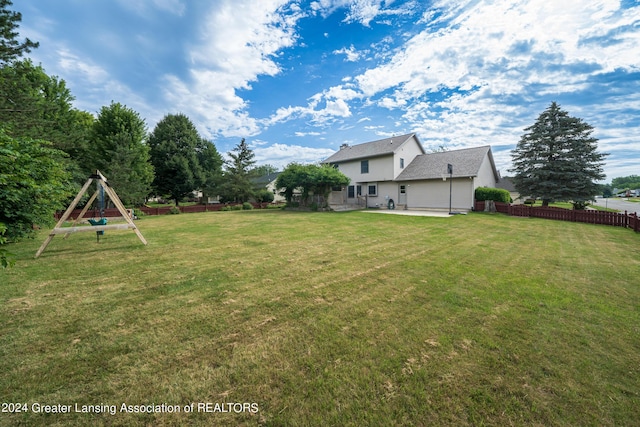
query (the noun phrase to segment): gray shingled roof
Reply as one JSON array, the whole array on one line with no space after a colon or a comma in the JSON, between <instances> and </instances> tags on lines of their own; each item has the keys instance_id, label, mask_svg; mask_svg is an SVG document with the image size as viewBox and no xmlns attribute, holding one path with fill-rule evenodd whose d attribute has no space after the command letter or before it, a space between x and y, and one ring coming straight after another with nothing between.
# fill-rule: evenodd
<instances>
[{"instance_id":1,"label":"gray shingled roof","mask_svg":"<svg viewBox=\"0 0 640 427\"><path fill-rule=\"evenodd\" d=\"M419 155L412 161L396 179L396 181L402 181L432 179L442 179L443 174L447 174L447 164L453 164L453 177L473 177L477 176L484 157L488 153L492 160L490 146L483 146L481 147L441 152ZM493 165L495 175L498 176L495 166Z\"/></svg>"},{"instance_id":2,"label":"gray shingled roof","mask_svg":"<svg viewBox=\"0 0 640 427\"><path fill-rule=\"evenodd\" d=\"M265 185L265 186L276 179L279 175L282 172L276 172L258 177L255 178L251 180L253 184Z\"/></svg>"},{"instance_id":3,"label":"gray shingled roof","mask_svg":"<svg viewBox=\"0 0 640 427\"><path fill-rule=\"evenodd\" d=\"M402 135L371 142L350 146L342 148L324 161L322 163L335 163L365 158L369 158L391 154L409 139L415 135L415 133Z\"/></svg>"},{"instance_id":4,"label":"gray shingled roof","mask_svg":"<svg viewBox=\"0 0 640 427\"><path fill-rule=\"evenodd\" d=\"M501 177L497 183L496 184L496 188L504 189L510 192L516 192L515 186L513 182L512 177Z\"/></svg>"}]
</instances>

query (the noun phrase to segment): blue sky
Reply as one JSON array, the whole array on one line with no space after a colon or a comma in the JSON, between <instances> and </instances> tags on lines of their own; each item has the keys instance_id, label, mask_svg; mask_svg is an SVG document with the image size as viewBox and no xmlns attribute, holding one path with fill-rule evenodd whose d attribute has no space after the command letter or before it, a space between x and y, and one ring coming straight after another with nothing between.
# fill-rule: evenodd
<instances>
[{"instance_id":1,"label":"blue sky","mask_svg":"<svg viewBox=\"0 0 640 427\"><path fill-rule=\"evenodd\" d=\"M511 165L510 153L524 131L552 101L594 127L600 151L610 153L605 165L606 179L640 173L640 1L634 0L612 1L482 0L326 0L304 1L268 0L15 0L12 8L24 14L19 34L41 43L29 56L49 73L64 79L75 97L75 107L94 113L113 100L138 111L150 129L168 113L184 113L196 124L202 136L211 140L224 155L244 137L255 152L258 163L283 167L290 162L317 162L331 155L342 143L356 144L414 131L428 151L443 146L450 150L491 144L498 167L505 176Z\"/></svg>"}]
</instances>

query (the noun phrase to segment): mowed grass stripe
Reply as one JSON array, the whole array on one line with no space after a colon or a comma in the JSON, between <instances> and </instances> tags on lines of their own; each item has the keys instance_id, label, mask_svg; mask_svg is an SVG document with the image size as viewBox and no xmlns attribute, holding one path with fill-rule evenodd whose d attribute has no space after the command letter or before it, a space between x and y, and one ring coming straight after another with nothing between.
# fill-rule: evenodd
<instances>
[{"instance_id":1,"label":"mowed grass stripe","mask_svg":"<svg viewBox=\"0 0 640 427\"><path fill-rule=\"evenodd\" d=\"M27 241L10 247L20 258L17 267L2 274L0 319L4 326L0 339L2 400L52 403L119 404L213 402L258 402L259 414L53 415L11 415L0 417L0 424L57 425L178 425L186 423L201 425L632 425L639 417L640 309L638 236L626 229L483 214L446 218L409 217L356 213L251 212L208 213L145 218L137 223L150 244L144 248L132 232L108 232L97 245L91 233L54 240L38 261L32 258L41 240Z\"/></svg>"}]
</instances>

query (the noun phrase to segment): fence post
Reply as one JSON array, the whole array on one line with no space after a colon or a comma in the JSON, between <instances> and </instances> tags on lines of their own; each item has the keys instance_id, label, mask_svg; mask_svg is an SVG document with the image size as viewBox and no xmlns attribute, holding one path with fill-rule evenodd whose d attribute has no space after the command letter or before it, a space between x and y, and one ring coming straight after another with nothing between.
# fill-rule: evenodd
<instances>
[{"instance_id":1,"label":"fence post","mask_svg":"<svg viewBox=\"0 0 640 427\"><path fill-rule=\"evenodd\" d=\"M628 211L625 210L624 215L623 226L624 228L628 228L629 226L629 220Z\"/></svg>"}]
</instances>

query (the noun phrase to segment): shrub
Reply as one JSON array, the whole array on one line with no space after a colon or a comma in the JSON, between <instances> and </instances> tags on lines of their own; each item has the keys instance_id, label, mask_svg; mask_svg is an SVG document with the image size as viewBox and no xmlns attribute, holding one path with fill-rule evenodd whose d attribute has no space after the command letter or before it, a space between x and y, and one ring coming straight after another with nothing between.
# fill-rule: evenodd
<instances>
[{"instance_id":1,"label":"shrub","mask_svg":"<svg viewBox=\"0 0 640 427\"><path fill-rule=\"evenodd\" d=\"M248 202L244 202L242 205L242 210L251 210L253 209L253 205L252 204Z\"/></svg>"},{"instance_id":2,"label":"shrub","mask_svg":"<svg viewBox=\"0 0 640 427\"><path fill-rule=\"evenodd\" d=\"M475 197L476 201L481 201L492 200L496 202L510 203L511 201L510 193L507 190L503 189L484 187L478 187L475 191Z\"/></svg>"},{"instance_id":3,"label":"shrub","mask_svg":"<svg viewBox=\"0 0 640 427\"><path fill-rule=\"evenodd\" d=\"M178 207L174 206L169 210L169 214L176 215L174 214L179 214L181 213Z\"/></svg>"},{"instance_id":4,"label":"shrub","mask_svg":"<svg viewBox=\"0 0 640 427\"><path fill-rule=\"evenodd\" d=\"M256 201L260 203L265 203L263 202L269 203L273 202L275 196L274 196L273 192L270 191L266 189L262 189L257 191L254 195Z\"/></svg>"},{"instance_id":5,"label":"shrub","mask_svg":"<svg viewBox=\"0 0 640 427\"><path fill-rule=\"evenodd\" d=\"M572 202L573 208L575 210L585 210L589 204L589 202L587 201L575 201L577 202Z\"/></svg>"},{"instance_id":6,"label":"shrub","mask_svg":"<svg viewBox=\"0 0 640 427\"><path fill-rule=\"evenodd\" d=\"M15 263L14 259L14 255L6 250L7 249L0 248L0 268L5 269L5 268L13 266ZM7 229L3 223L0 223L0 246L6 243L6 239L4 235Z\"/></svg>"}]
</instances>

